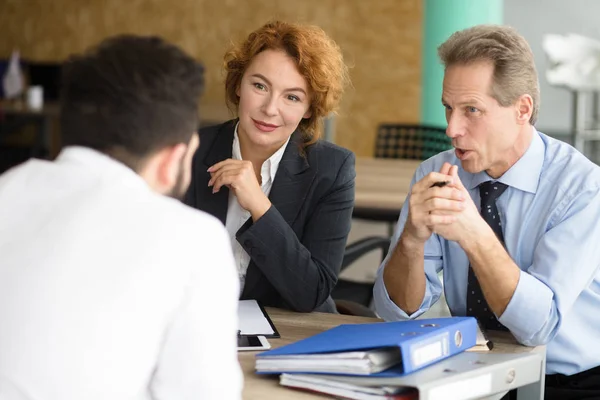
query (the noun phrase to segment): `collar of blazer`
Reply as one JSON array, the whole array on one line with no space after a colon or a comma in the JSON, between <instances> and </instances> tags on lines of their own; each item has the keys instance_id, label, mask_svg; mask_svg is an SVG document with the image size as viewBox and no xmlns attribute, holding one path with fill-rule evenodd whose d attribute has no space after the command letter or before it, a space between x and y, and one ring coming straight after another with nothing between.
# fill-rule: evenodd
<instances>
[{"instance_id":1,"label":"collar of blazer","mask_svg":"<svg viewBox=\"0 0 600 400\"><path fill-rule=\"evenodd\" d=\"M317 168L310 168L308 155L301 155L299 145L302 139L301 131L295 130L285 150L276 175L269 197L271 202L290 226L294 222L302 204L305 200L310 186L316 175ZM236 119L222 124L215 136L214 140L205 154L204 163L207 168L221 161L232 157L232 148L235 127L238 120ZM226 218L228 193L228 189L224 188L217 195L222 194L218 200L225 208L213 214L224 223ZM246 223L242 228L246 227Z\"/></svg>"}]
</instances>

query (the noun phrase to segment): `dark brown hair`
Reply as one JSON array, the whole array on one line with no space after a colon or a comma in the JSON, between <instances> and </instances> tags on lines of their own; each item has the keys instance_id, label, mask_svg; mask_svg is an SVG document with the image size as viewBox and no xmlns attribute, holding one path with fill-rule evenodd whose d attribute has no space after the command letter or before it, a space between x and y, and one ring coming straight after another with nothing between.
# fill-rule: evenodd
<instances>
[{"instance_id":1,"label":"dark brown hair","mask_svg":"<svg viewBox=\"0 0 600 400\"><path fill-rule=\"evenodd\" d=\"M137 171L146 157L163 148L181 143L188 143L198 127L198 102L204 86L203 67L179 48L157 37L147 37L131 35L123 35L110 38L80 55L72 56L62 68L61 107L61 127L64 146L74 145L85 146L108 154Z\"/></svg>"}]
</instances>

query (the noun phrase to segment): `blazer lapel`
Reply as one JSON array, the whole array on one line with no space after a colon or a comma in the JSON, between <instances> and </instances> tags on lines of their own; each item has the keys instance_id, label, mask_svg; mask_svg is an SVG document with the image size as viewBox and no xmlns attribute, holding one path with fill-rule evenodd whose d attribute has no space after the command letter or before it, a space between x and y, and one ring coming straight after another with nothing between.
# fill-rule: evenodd
<instances>
[{"instance_id":1,"label":"blazer lapel","mask_svg":"<svg viewBox=\"0 0 600 400\"><path fill-rule=\"evenodd\" d=\"M307 195L308 190L316 175L316 168L309 169L310 166L305 156L300 153L300 144L302 139L300 132L296 131L292 136L285 151L279 166L270 194L269 198L271 202L283 217L287 223L291 226L295 220Z\"/></svg>"},{"instance_id":2,"label":"blazer lapel","mask_svg":"<svg viewBox=\"0 0 600 400\"><path fill-rule=\"evenodd\" d=\"M315 178L317 169L315 165L311 169L306 157L300 154L300 144L302 139L300 132L296 131L292 136L287 146L279 166L269 197L272 204L282 216L288 225L292 226L304 202L311 184ZM262 274L253 261L248 266L244 289L241 298L255 298L260 295L254 288L261 287Z\"/></svg>"},{"instance_id":3,"label":"blazer lapel","mask_svg":"<svg viewBox=\"0 0 600 400\"><path fill-rule=\"evenodd\" d=\"M229 191L228 187L222 187L218 193L212 194L212 187L208 187L208 182L210 179L210 173L206 172L209 167L219 162L232 157L232 147L234 136L234 132L237 121L236 119L225 124L217 133L210 147L205 153L204 161L202 159L203 170L198 173L203 173L206 177L200 182L205 186L200 190L198 202L201 206L201 209L216 217L225 225L228 207Z\"/></svg>"}]
</instances>

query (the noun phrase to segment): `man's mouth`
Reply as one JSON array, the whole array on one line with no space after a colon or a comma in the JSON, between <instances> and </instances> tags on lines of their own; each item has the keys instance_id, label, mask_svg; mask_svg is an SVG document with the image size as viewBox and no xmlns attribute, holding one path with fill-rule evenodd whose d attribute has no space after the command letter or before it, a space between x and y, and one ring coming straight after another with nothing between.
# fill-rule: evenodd
<instances>
[{"instance_id":1,"label":"man's mouth","mask_svg":"<svg viewBox=\"0 0 600 400\"><path fill-rule=\"evenodd\" d=\"M455 153L458 159L463 160L468 157L468 156L472 151L470 150L458 148L455 148Z\"/></svg>"}]
</instances>

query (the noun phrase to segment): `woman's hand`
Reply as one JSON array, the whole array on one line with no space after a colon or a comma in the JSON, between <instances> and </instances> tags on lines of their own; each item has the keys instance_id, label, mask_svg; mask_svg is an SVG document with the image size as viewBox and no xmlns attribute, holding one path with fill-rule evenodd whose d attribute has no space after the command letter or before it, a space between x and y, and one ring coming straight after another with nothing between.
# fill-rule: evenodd
<instances>
[{"instance_id":1,"label":"woman's hand","mask_svg":"<svg viewBox=\"0 0 600 400\"><path fill-rule=\"evenodd\" d=\"M213 187L213 193L218 192L222 186L227 186L235 195L241 207L250 212L254 221L258 220L271 207L271 203L268 198L263 192L261 187L256 177L253 165L250 161L241 160L227 159L216 164L210 167L208 171L211 175L208 185Z\"/></svg>"}]
</instances>

